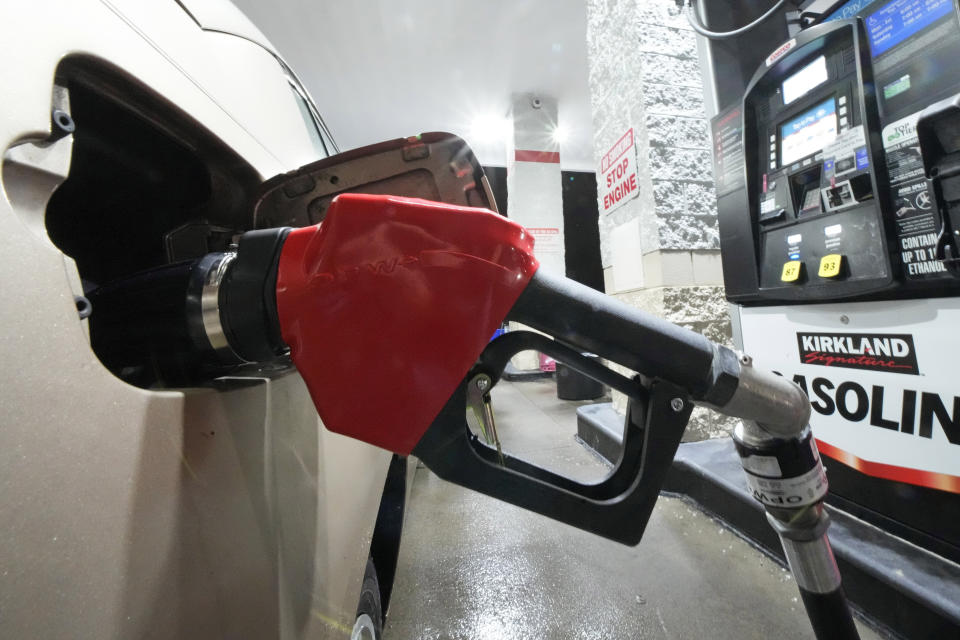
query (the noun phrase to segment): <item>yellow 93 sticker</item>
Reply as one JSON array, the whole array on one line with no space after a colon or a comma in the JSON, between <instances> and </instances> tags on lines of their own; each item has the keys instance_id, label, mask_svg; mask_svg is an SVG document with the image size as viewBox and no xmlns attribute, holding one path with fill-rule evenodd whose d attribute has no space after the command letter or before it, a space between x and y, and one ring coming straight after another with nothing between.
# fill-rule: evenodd
<instances>
[{"instance_id":1,"label":"yellow 93 sticker","mask_svg":"<svg viewBox=\"0 0 960 640\"><path fill-rule=\"evenodd\" d=\"M800 260L792 260L794 261L789 261L784 264L781 276L781 280L784 282L794 282L798 280L800 276L802 263Z\"/></svg>"},{"instance_id":2,"label":"yellow 93 sticker","mask_svg":"<svg viewBox=\"0 0 960 640\"><path fill-rule=\"evenodd\" d=\"M842 263L842 255L838 254L832 254L821 257L818 275L823 278L832 278L837 276L840 274Z\"/></svg>"}]
</instances>

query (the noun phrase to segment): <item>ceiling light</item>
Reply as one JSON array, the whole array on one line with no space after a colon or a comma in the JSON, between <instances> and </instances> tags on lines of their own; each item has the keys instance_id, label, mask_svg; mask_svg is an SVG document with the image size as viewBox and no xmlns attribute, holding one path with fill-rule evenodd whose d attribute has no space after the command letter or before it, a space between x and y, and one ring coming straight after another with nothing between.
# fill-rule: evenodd
<instances>
[{"instance_id":1,"label":"ceiling light","mask_svg":"<svg viewBox=\"0 0 960 640\"><path fill-rule=\"evenodd\" d=\"M568 128L562 125L557 125L551 133L551 137L556 144L561 144L565 142L569 137L569 132Z\"/></svg>"}]
</instances>

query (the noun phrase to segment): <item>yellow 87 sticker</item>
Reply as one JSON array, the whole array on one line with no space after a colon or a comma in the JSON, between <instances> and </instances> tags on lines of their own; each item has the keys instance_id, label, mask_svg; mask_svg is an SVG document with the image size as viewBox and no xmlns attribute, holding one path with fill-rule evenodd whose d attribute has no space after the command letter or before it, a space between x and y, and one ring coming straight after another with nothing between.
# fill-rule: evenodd
<instances>
[{"instance_id":1,"label":"yellow 87 sticker","mask_svg":"<svg viewBox=\"0 0 960 640\"><path fill-rule=\"evenodd\" d=\"M802 263L800 260L793 260L785 263L782 270L781 279L784 282L795 282L800 278Z\"/></svg>"},{"instance_id":2,"label":"yellow 87 sticker","mask_svg":"<svg viewBox=\"0 0 960 640\"><path fill-rule=\"evenodd\" d=\"M843 256L839 254L831 254L822 257L820 263L818 274L820 277L827 278L832 278L840 275L842 264L842 260Z\"/></svg>"}]
</instances>

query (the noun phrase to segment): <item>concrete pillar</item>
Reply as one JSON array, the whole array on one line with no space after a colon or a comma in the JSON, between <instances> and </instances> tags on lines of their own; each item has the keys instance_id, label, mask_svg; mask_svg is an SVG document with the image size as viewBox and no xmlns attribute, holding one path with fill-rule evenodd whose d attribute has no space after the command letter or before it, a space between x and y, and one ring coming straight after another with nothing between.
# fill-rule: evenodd
<instances>
[{"instance_id":1,"label":"concrete pillar","mask_svg":"<svg viewBox=\"0 0 960 640\"><path fill-rule=\"evenodd\" d=\"M535 238L534 251L542 269L565 276L564 237L562 191L559 146L554 134L558 121L558 107L556 99L532 93L518 93L511 96L510 118L514 127L507 145L507 184L509 217L525 227ZM518 370L527 371L540 369L539 354L524 351L511 361Z\"/></svg>"},{"instance_id":2,"label":"concrete pillar","mask_svg":"<svg viewBox=\"0 0 960 640\"><path fill-rule=\"evenodd\" d=\"M559 147L554 135L558 120L558 105L554 98L530 93L512 94L511 113L513 131L507 146L507 173L508 209L510 218L527 228L535 237L535 254L543 268L560 275L565 275L562 188Z\"/></svg>"},{"instance_id":3,"label":"concrete pillar","mask_svg":"<svg viewBox=\"0 0 960 640\"><path fill-rule=\"evenodd\" d=\"M730 343L730 327L722 286L715 194L713 188L708 127L703 108L703 90L695 36L674 0L588 0L588 39L589 81L598 181L603 181L601 160L632 127L636 148L637 196L605 212L603 184L599 184L601 249L606 291L624 301L721 342ZM698 439L721 434L733 424L701 409L696 410L688 434ZM615 408L625 409L624 397L615 394Z\"/></svg>"}]
</instances>

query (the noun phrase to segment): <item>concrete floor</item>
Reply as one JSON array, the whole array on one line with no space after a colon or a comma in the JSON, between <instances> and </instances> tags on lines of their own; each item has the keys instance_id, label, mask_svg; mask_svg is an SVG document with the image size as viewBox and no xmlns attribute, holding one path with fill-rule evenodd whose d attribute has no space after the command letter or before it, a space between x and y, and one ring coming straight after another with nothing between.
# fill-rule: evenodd
<instances>
[{"instance_id":1,"label":"concrete floor","mask_svg":"<svg viewBox=\"0 0 960 640\"><path fill-rule=\"evenodd\" d=\"M789 573L717 521L680 499L661 497L638 547L622 546L444 482L425 469L420 469L414 483L385 634L387 640L458 640L683 638L788 640L813 638L795 585ZM610 466L575 441L577 403L557 400L552 380L500 383L494 391L497 424L505 450L582 480L606 475ZM863 640L883 637L861 625Z\"/></svg>"}]
</instances>

